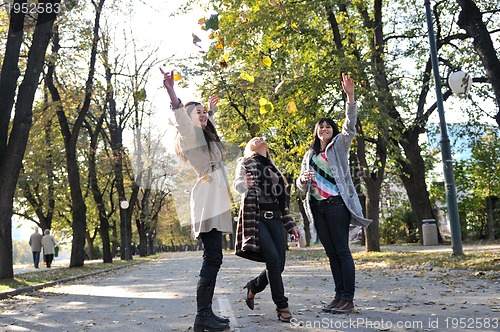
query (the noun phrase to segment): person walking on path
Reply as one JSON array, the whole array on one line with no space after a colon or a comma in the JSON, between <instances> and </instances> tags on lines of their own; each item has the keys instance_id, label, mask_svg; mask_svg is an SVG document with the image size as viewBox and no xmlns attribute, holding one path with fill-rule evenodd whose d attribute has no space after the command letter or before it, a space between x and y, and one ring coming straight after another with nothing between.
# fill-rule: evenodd
<instances>
[{"instance_id":1,"label":"person walking on path","mask_svg":"<svg viewBox=\"0 0 500 332\"><path fill-rule=\"evenodd\" d=\"M261 137L254 137L247 143L243 157L238 162L233 183L233 188L242 195L239 216L237 226L236 249L235 254L248 259L266 263L266 268L255 278L249 281L243 289L247 289L246 303L250 309L254 310L254 298L256 294L263 291L269 283L279 321L290 322L293 317L288 305L288 299L285 295L282 274L285 264L286 239L284 229L295 236L298 241L301 235L286 205L286 195L287 181L271 160L269 154L267 142Z\"/></svg>"},{"instance_id":2,"label":"person walking on path","mask_svg":"<svg viewBox=\"0 0 500 332\"><path fill-rule=\"evenodd\" d=\"M34 267L37 269L39 268L40 255L42 246L41 240L42 242L42 236L39 232L38 227L35 227L34 233L30 235L29 243L32 252L33 258Z\"/></svg>"},{"instance_id":3,"label":"person walking on path","mask_svg":"<svg viewBox=\"0 0 500 332\"><path fill-rule=\"evenodd\" d=\"M42 237L41 244L43 248L44 258L45 263L47 268L50 268L53 260L54 258L55 251L55 247L57 244L55 239L53 235L50 234L50 229L46 229L44 232L44 236Z\"/></svg>"},{"instance_id":4,"label":"person walking on path","mask_svg":"<svg viewBox=\"0 0 500 332\"><path fill-rule=\"evenodd\" d=\"M207 111L200 102L188 102L185 107L174 91L174 72L165 72L161 69L163 76L163 84L170 98L177 131L175 141L175 150L180 159L184 162L188 161L197 175L197 181L191 191L190 206L193 238L201 238L204 247L202 267L199 274L200 278L198 282L196 295L197 313L194 324L194 331L224 331L229 329L229 320L215 315L212 310L212 303L217 275L223 260L222 247L222 239L223 233L232 233L232 227L230 189L225 169L224 156L225 148L220 139L213 123L213 111L218 102L218 97L212 96L209 101L211 110Z\"/></svg>"},{"instance_id":5,"label":"person walking on path","mask_svg":"<svg viewBox=\"0 0 500 332\"><path fill-rule=\"evenodd\" d=\"M313 141L310 149L306 152L302 162L300 174L296 182L298 189L308 192L304 203L307 216L314 223L319 238L329 259L330 266L335 286L335 294L333 300L322 310L326 312L339 313L349 313L354 309L355 277L355 268L349 245L349 228L350 224L367 227L372 221L363 217L362 208L350 174L348 157L351 143L356 133L357 107L354 96L354 80L342 72L342 88L347 97L346 116L340 133L337 125L331 118L323 118L317 121L313 134Z\"/></svg>"}]
</instances>

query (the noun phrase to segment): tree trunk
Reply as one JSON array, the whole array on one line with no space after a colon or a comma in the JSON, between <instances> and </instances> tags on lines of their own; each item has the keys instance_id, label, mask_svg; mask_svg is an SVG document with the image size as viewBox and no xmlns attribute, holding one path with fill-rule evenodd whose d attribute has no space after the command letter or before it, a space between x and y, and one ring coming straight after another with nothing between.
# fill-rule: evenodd
<instances>
[{"instance_id":1,"label":"tree trunk","mask_svg":"<svg viewBox=\"0 0 500 332\"><path fill-rule=\"evenodd\" d=\"M415 221L419 229L419 234L422 234L422 220L427 219L437 219L432 207L427 189L426 182L425 164L421 154L421 149L418 142L419 132L418 130L404 132L405 139L400 140L400 145L404 148L406 160L399 158L399 164L401 167L400 178L406 190L410 203ZM420 235L420 242L422 243L423 239Z\"/></svg>"},{"instance_id":2,"label":"tree trunk","mask_svg":"<svg viewBox=\"0 0 500 332\"><path fill-rule=\"evenodd\" d=\"M0 279L13 279L12 234L12 220L13 200L24 155L26 148L32 121L32 107L40 75L42 71L47 47L51 37L52 29L56 16L55 12L48 13L44 12L39 14L30 49L28 55L27 66L23 81L19 87L13 122L8 144L6 140L8 130L4 131L5 127L0 130L3 136L0 146L0 186ZM0 104L12 105L13 99L11 84L16 85L18 76L15 72L17 67L14 63L16 55L19 55L18 47L19 37L22 42L22 28L21 30L21 38L15 29L19 29L23 17L13 17L9 30L9 39L12 32L11 49L7 49L5 54L9 56L8 63L2 69L2 79L14 79L14 82L0 82L2 88L6 87L8 91L2 92ZM5 126L5 116L10 119L11 106L1 110L0 125ZM60 1L40 1L41 4L49 3L54 4ZM5 78L3 71L6 67Z\"/></svg>"},{"instance_id":3,"label":"tree trunk","mask_svg":"<svg viewBox=\"0 0 500 332\"><path fill-rule=\"evenodd\" d=\"M495 213L496 207L498 204L499 198L495 196L487 196L486 198L487 216L487 239L489 240L493 240L495 239L496 231L496 227L495 222L497 218L496 219Z\"/></svg>"},{"instance_id":4,"label":"tree trunk","mask_svg":"<svg viewBox=\"0 0 500 332\"><path fill-rule=\"evenodd\" d=\"M111 67L106 67L106 74L107 90L106 97L108 105L109 119L110 144L113 154L112 165L116 180L115 185L118 196L119 204L123 201L127 201L124 184L123 175L123 159L124 151L123 146L122 129L118 124L116 105L113 86L111 81L112 79ZM120 210L120 254L121 260L128 260L132 257L129 254L129 250L125 250L126 248L130 248L131 240L131 225L129 215L132 210L131 208L132 204L129 200L129 208L124 211Z\"/></svg>"},{"instance_id":5,"label":"tree trunk","mask_svg":"<svg viewBox=\"0 0 500 332\"><path fill-rule=\"evenodd\" d=\"M375 163L379 167L368 167L366 155L366 145L361 124L358 122L358 135L356 141L358 163L362 170L363 177L366 187L367 193L365 198L366 217L373 221L365 230L365 243L366 251L370 252L375 251L380 251L380 231L379 233L380 198L381 188L384 176L387 157L387 147L385 141L387 133L383 130L378 139L377 138L375 156L377 162Z\"/></svg>"},{"instance_id":6,"label":"tree trunk","mask_svg":"<svg viewBox=\"0 0 500 332\"><path fill-rule=\"evenodd\" d=\"M87 222L86 217L86 206L82 191L79 170L79 165L77 149L77 144L81 128L89 111L93 90L93 84L99 37L99 33L100 17L105 0L100 0L98 4L94 2L95 8L95 16L93 32L93 39L91 47L89 70L85 86L85 95L81 109L78 112L78 116L72 127L69 125L68 120L61 102L61 98L59 92L54 83L55 63L51 63L48 68L46 83L53 100L56 108L62 135L64 139L67 172L72 204L72 226L73 234L70 267L79 267L84 265L85 254L84 250L85 244L85 238ZM60 47L59 42L59 35L55 32L53 42L53 53L57 54Z\"/></svg>"},{"instance_id":7,"label":"tree trunk","mask_svg":"<svg viewBox=\"0 0 500 332\"><path fill-rule=\"evenodd\" d=\"M2 160L7 146L9 129L11 114L14 103L18 79L20 75L18 64L21 46L24 39L23 30L24 26L25 14L23 11L12 11L11 14L8 34L2 68L0 75L0 161ZM15 0L14 4L22 5L27 0Z\"/></svg>"},{"instance_id":8,"label":"tree trunk","mask_svg":"<svg viewBox=\"0 0 500 332\"><path fill-rule=\"evenodd\" d=\"M500 108L500 61L498 57L489 32L482 19L482 15L479 9L473 0L456 0L462 9L459 15L458 25L467 32L467 34L473 38L473 45L480 58L485 70L486 75L491 83L497 103L497 108ZM500 112L499 110L495 116L495 120L500 128Z\"/></svg>"},{"instance_id":9,"label":"tree trunk","mask_svg":"<svg viewBox=\"0 0 500 332\"><path fill-rule=\"evenodd\" d=\"M100 224L99 231L102 241L103 263L112 263L113 257L111 250L111 244L109 232L110 228L108 216L106 212L105 203L103 197L104 195L99 187L99 182L97 178L97 165L96 160L97 146L105 117L104 111L103 113L99 118L95 126L95 130L93 132L90 123L88 127L89 135L91 140L88 160L89 166L89 174L88 176L91 190L97 207Z\"/></svg>"}]
</instances>

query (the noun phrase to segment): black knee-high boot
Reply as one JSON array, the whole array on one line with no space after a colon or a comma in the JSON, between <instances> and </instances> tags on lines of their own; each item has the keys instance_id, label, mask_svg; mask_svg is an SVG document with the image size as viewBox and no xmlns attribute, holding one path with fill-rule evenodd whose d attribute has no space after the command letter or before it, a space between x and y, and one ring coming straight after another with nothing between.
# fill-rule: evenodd
<instances>
[{"instance_id":1,"label":"black knee-high boot","mask_svg":"<svg viewBox=\"0 0 500 332\"><path fill-rule=\"evenodd\" d=\"M229 325L220 322L215 319L211 308L214 289L211 285L212 280L208 278L200 277L197 287L197 314L195 319L194 328L194 332L219 332L224 331L229 329Z\"/></svg>"},{"instance_id":2,"label":"black knee-high boot","mask_svg":"<svg viewBox=\"0 0 500 332\"><path fill-rule=\"evenodd\" d=\"M212 308L212 302L210 303L210 307L213 316L218 322L227 324L231 321L230 320L226 318L220 317L214 314ZM214 289L215 290L216 279L215 278L210 280L209 288L210 296L213 300Z\"/></svg>"}]
</instances>

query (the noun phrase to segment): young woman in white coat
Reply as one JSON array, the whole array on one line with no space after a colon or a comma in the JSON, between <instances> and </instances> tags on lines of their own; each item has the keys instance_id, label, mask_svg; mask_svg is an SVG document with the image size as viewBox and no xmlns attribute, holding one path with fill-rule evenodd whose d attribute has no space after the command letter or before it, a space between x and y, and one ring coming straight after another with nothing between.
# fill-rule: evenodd
<instances>
[{"instance_id":1,"label":"young woman in white coat","mask_svg":"<svg viewBox=\"0 0 500 332\"><path fill-rule=\"evenodd\" d=\"M347 74L342 73L342 88L347 97L346 114L341 133L337 125L331 118L323 118L316 122L313 134L313 141L311 147L304 156L300 174L296 181L298 189L307 191L307 196L304 202L306 213L316 228L318 236L328 257L335 286L335 294L332 300L322 311L336 313L349 313L354 309L355 275L355 268L349 245L349 224L367 226L372 221L363 217L362 208L350 174L348 157L350 146L356 133L357 109L354 96L354 82Z\"/></svg>"},{"instance_id":2,"label":"young woman in white coat","mask_svg":"<svg viewBox=\"0 0 500 332\"><path fill-rule=\"evenodd\" d=\"M218 272L222 263L222 239L223 233L232 233L232 226L230 196L230 189L225 169L224 158L224 146L220 140L211 118L211 112L218 102L218 98L214 96L210 99L210 111L206 110L200 102L189 102L184 106L174 91L174 72L162 72L164 76L163 82L171 101L171 108L174 114L177 132L175 140L175 150L180 159L189 162L197 176L197 181L191 191L190 206L193 238L200 238L204 246L203 259L196 295L197 311L194 326L194 332L209 331L224 331L229 329L229 320L215 315L212 310L212 301Z\"/></svg>"}]
</instances>

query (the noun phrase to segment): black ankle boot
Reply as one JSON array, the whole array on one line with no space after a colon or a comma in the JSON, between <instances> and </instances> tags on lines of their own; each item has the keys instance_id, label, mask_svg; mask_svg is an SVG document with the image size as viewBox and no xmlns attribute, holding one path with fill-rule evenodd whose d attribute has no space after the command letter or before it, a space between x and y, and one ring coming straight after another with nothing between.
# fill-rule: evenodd
<instances>
[{"instance_id":1,"label":"black ankle boot","mask_svg":"<svg viewBox=\"0 0 500 332\"><path fill-rule=\"evenodd\" d=\"M194 332L218 332L229 331L229 325L220 322L215 319L213 313L209 312L202 313L198 313L195 319L194 328Z\"/></svg>"},{"instance_id":2,"label":"black ankle boot","mask_svg":"<svg viewBox=\"0 0 500 332\"><path fill-rule=\"evenodd\" d=\"M229 325L218 321L213 313L211 308L213 295L213 287L210 287L213 280L204 277L200 277L197 288L197 313L194 324L194 332L220 332L224 331L229 330Z\"/></svg>"}]
</instances>

